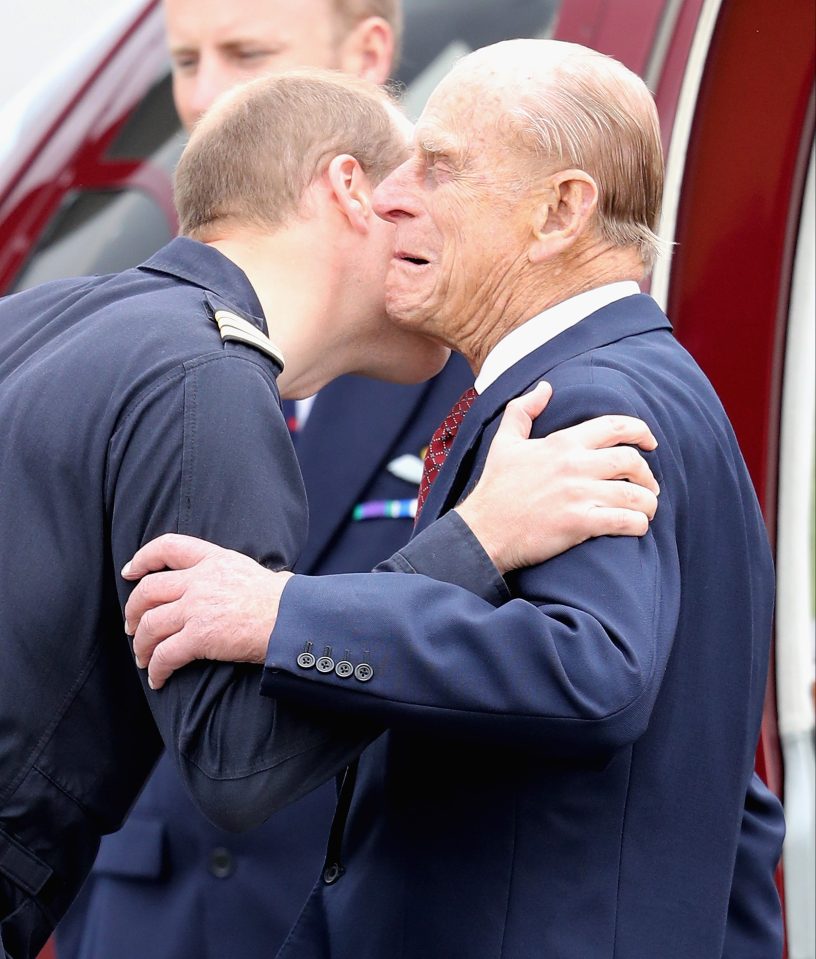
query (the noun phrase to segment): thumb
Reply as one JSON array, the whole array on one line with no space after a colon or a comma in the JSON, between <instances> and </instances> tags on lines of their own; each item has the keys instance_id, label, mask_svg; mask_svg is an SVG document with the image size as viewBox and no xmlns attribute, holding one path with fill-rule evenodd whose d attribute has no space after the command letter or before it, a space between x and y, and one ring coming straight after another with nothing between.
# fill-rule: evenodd
<instances>
[{"instance_id":1,"label":"thumb","mask_svg":"<svg viewBox=\"0 0 816 959\"><path fill-rule=\"evenodd\" d=\"M541 414L548 404L553 392L550 384L545 381L540 381L534 389L525 394L510 401L506 407L497 434L509 438L516 438L525 439L529 438L533 421Z\"/></svg>"},{"instance_id":2,"label":"thumb","mask_svg":"<svg viewBox=\"0 0 816 959\"><path fill-rule=\"evenodd\" d=\"M186 569L198 563L214 550L219 548L206 541L185 535L172 533L162 535L148 543L136 552L130 562L125 565L121 572L122 577L129 580L139 579L148 573L169 569Z\"/></svg>"}]
</instances>

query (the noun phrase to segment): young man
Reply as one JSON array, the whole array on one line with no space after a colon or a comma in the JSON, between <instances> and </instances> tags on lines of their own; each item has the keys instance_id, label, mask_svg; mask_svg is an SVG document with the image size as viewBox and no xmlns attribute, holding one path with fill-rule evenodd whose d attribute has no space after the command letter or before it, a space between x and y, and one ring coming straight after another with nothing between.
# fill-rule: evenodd
<instances>
[{"instance_id":1,"label":"young man","mask_svg":"<svg viewBox=\"0 0 816 959\"><path fill-rule=\"evenodd\" d=\"M210 824L192 804L169 758L162 757L123 829L104 839L90 883L58 932L59 959L140 959L147 951L155 959L216 959L232 951L248 959L265 959L274 953L297 915L322 864L336 797L334 783L327 783L246 835L228 834ZM429 382L399 385L356 376L340 376L314 399L286 405L309 503L309 532L298 561L297 570L309 574L367 571L409 540L423 449L448 409L473 379L466 362L456 356ZM163 0L176 110L188 132L221 92L253 77L298 66L332 67L382 84L397 66L402 28L401 0Z\"/></svg>"}]
</instances>

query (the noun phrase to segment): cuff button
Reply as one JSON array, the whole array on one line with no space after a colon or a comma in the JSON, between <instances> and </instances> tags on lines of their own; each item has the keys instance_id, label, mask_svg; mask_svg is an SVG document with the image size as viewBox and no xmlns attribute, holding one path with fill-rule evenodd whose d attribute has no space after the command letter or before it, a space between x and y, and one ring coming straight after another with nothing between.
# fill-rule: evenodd
<instances>
[{"instance_id":1,"label":"cuff button","mask_svg":"<svg viewBox=\"0 0 816 959\"><path fill-rule=\"evenodd\" d=\"M309 669L315 666L316 661L314 655L308 652L303 652L298 655L296 662L298 666L303 669Z\"/></svg>"},{"instance_id":2,"label":"cuff button","mask_svg":"<svg viewBox=\"0 0 816 959\"><path fill-rule=\"evenodd\" d=\"M354 667L352 663L346 660L340 660L335 667L335 672L337 676L344 679L350 677L354 672Z\"/></svg>"},{"instance_id":3,"label":"cuff button","mask_svg":"<svg viewBox=\"0 0 816 959\"><path fill-rule=\"evenodd\" d=\"M355 668L354 673L357 680L361 682L368 682L373 676L373 669L368 663L361 663Z\"/></svg>"},{"instance_id":4,"label":"cuff button","mask_svg":"<svg viewBox=\"0 0 816 959\"><path fill-rule=\"evenodd\" d=\"M326 866L323 872L323 882L327 885L333 885L342 875L345 869L338 863L331 863L330 865Z\"/></svg>"}]
</instances>

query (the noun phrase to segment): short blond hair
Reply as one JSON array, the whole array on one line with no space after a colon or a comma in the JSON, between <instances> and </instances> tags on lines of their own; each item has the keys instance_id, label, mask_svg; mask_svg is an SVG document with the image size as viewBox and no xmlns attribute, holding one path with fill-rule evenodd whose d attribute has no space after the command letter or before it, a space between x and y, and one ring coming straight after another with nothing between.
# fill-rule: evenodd
<instances>
[{"instance_id":1,"label":"short blond hair","mask_svg":"<svg viewBox=\"0 0 816 959\"><path fill-rule=\"evenodd\" d=\"M372 83L334 71L309 69L257 78L224 94L197 125L180 159L175 176L175 199L181 234L206 241L212 235L213 229L226 223L258 226L265 230L276 229L299 212L304 191L338 154L354 155L374 186L405 159L407 148L405 131L399 129L397 109L387 92Z\"/></svg>"},{"instance_id":2,"label":"short blond hair","mask_svg":"<svg viewBox=\"0 0 816 959\"><path fill-rule=\"evenodd\" d=\"M597 218L600 235L615 247L636 247L647 270L652 266L661 246L656 233L662 199L664 166L657 110L652 97L642 80L618 62L597 52L585 49L581 53L572 54L555 68L551 80L541 88L523 96L520 104L510 111L523 135L535 151L539 161L556 161L563 167L577 167L590 174L596 182L599 192Z\"/></svg>"},{"instance_id":3,"label":"short blond hair","mask_svg":"<svg viewBox=\"0 0 816 959\"><path fill-rule=\"evenodd\" d=\"M340 28L342 32L340 39L351 31L360 22L369 17L380 17L388 23L392 31L394 43L394 51L391 69L393 73L399 63L401 51L403 28L403 13L401 0L333 0L334 7Z\"/></svg>"}]
</instances>

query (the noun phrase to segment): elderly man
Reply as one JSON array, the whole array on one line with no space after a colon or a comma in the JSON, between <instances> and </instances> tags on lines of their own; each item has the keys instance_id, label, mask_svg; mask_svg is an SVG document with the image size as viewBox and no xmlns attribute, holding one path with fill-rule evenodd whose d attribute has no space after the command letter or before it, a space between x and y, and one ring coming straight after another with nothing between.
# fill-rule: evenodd
<instances>
[{"instance_id":1,"label":"elderly man","mask_svg":"<svg viewBox=\"0 0 816 959\"><path fill-rule=\"evenodd\" d=\"M125 609L138 656L158 689L174 669L198 656L265 662L263 692L275 701L337 711L390 726L345 775L323 877L279 955L340 959L453 957L663 959L758 955L767 944L749 933L778 909L768 891L780 839L779 810L751 776L769 655L774 577L763 520L732 430L706 378L671 335L668 320L635 286L651 263L663 180L655 106L642 82L615 62L583 48L544 41L513 41L465 57L433 94L417 128L413 155L375 191L376 211L396 225L396 253L388 273L388 310L404 329L424 332L462 350L477 374L475 391L449 424L445 465L428 462L430 486L414 542L377 574L311 578L262 570L245 557L175 536L148 545L124 571L129 578L170 566L141 584ZM501 407L545 375L555 386L554 399L534 428L541 435L611 407L654 422L663 504L645 538L592 540L541 565L486 583L434 539L480 473ZM733 889L744 892L745 848L764 879L753 888L763 897L728 908ZM337 660L351 671L322 668Z\"/></svg>"},{"instance_id":2,"label":"elderly man","mask_svg":"<svg viewBox=\"0 0 816 959\"><path fill-rule=\"evenodd\" d=\"M100 835L118 828L155 760L162 737L197 802L223 827L252 824L334 775L378 732L370 723L330 711L315 715L257 696L260 669L198 663L148 704L122 633L121 609L128 591L116 571L142 542L167 529L208 536L258 557L272 568L292 568L305 537L307 504L278 395L307 396L343 371L409 380L429 376L445 362L448 350L432 337L385 321L383 279L393 252L393 226L373 215L372 188L406 156L405 121L380 89L340 75L307 75L255 81L202 123L177 172L178 206L184 234L139 267L116 275L59 281L11 296L0 304L0 412L5 438L0 457L0 633L5 667L0 675L0 871L0 935L11 959L30 959L65 909L93 861ZM490 494L496 468L485 472L486 483L462 507L500 569L551 555L594 534L643 532L656 507L656 486L647 465L629 448L595 450L627 441L653 448L654 439L641 421L618 417L587 424L543 444L512 442L546 402L546 389L522 401L498 448L509 504ZM443 536L451 552L463 552L463 570L488 565L460 517ZM534 485L535 539L518 549L513 528L529 521L520 490ZM560 502L577 477L576 517L564 519ZM650 488L620 482L595 483L605 476L638 480Z\"/></svg>"}]
</instances>

